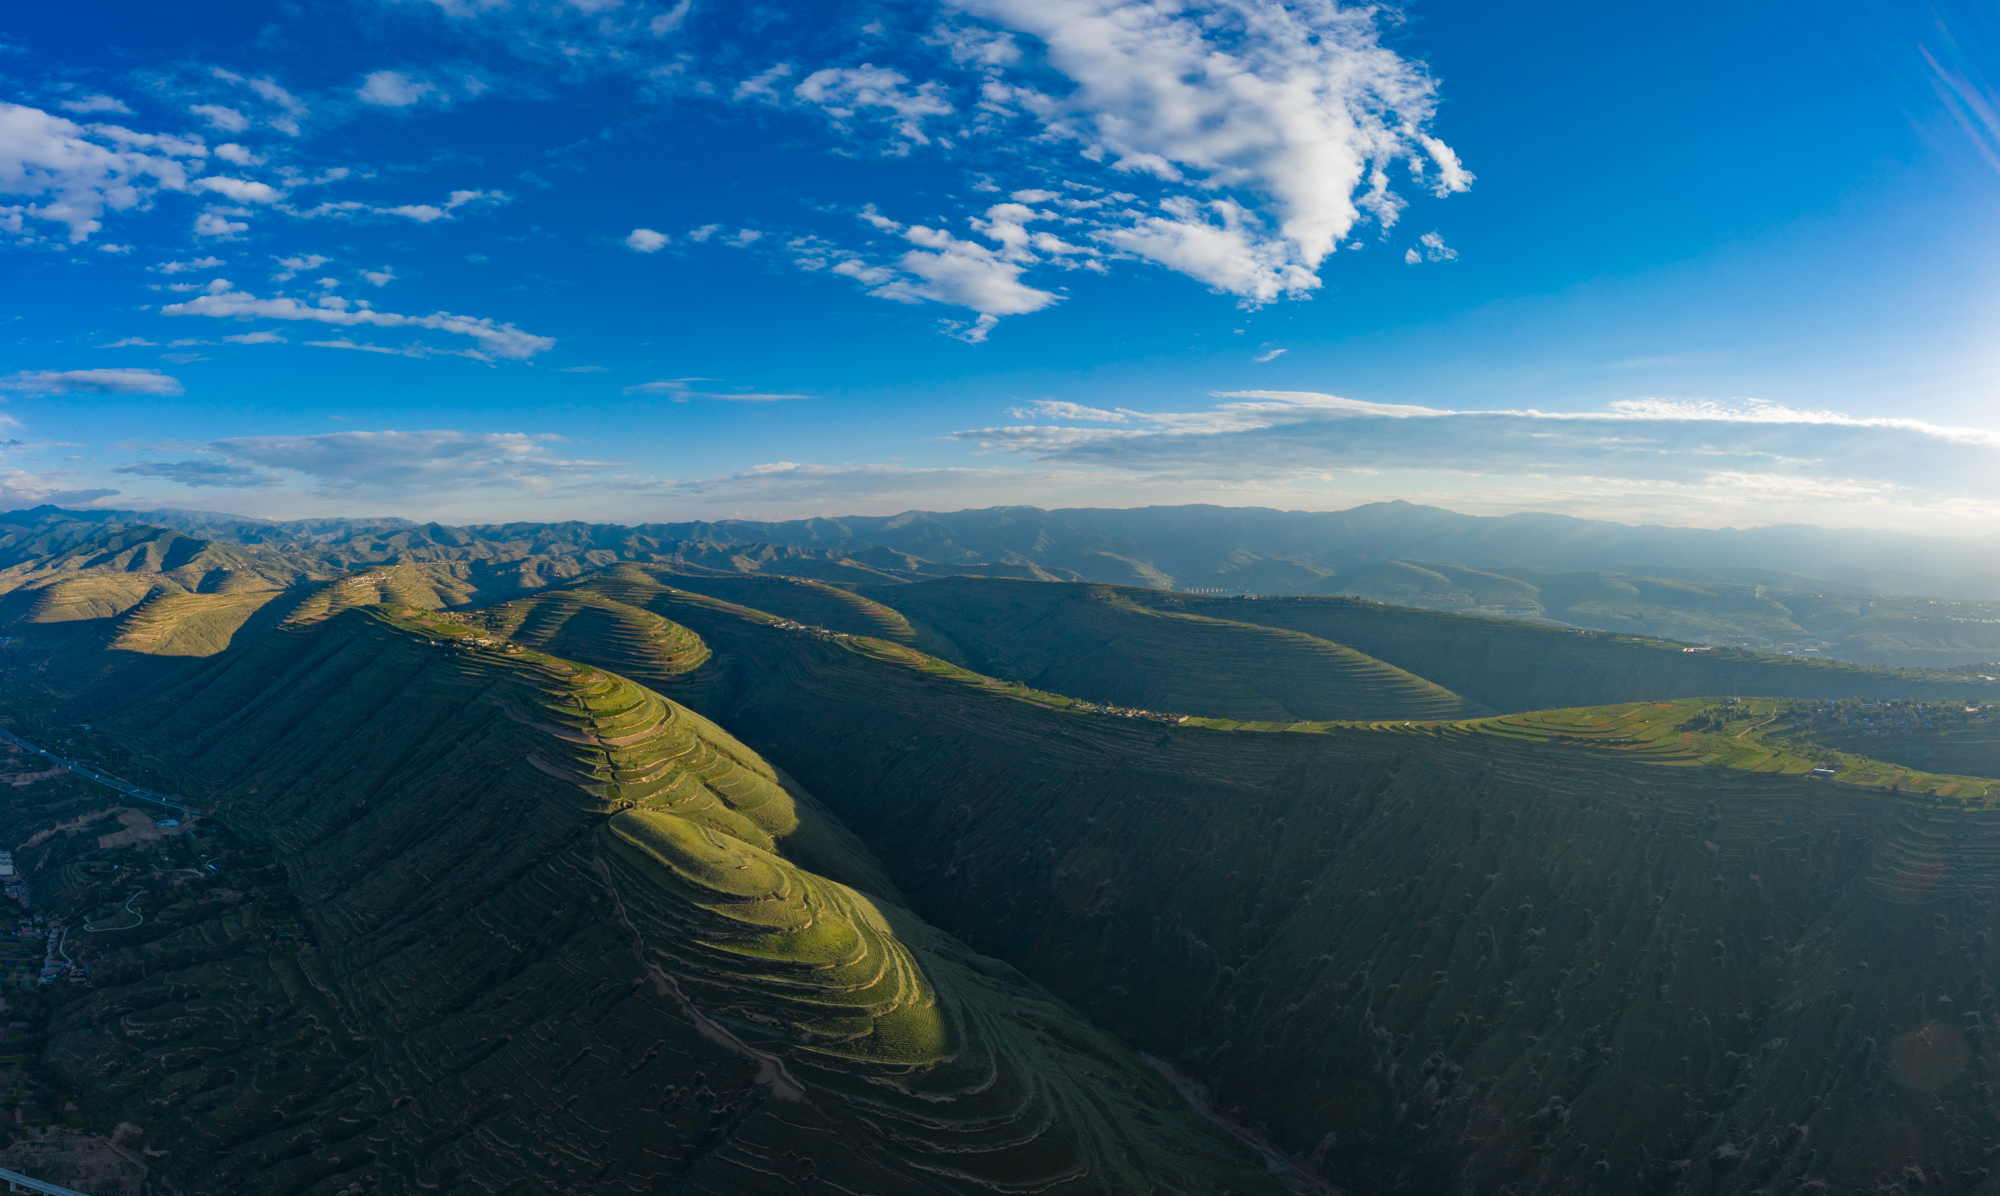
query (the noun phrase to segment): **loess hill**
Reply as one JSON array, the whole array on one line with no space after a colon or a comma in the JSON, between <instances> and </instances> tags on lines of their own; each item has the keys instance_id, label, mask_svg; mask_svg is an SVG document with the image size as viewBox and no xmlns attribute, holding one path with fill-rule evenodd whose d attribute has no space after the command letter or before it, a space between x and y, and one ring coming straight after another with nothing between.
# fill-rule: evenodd
<instances>
[{"instance_id":1,"label":"loess hill","mask_svg":"<svg viewBox=\"0 0 2000 1196\"><path fill-rule=\"evenodd\" d=\"M2000 1191L1995 903L2000 894L2000 784L1978 768L1985 723L1952 726L1959 753L1873 750L1893 738L1827 712L1895 702L1910 716L1990 690L1975 677L1810 662L1336 599L1232 600L1128 587L963 577L884 581L905 566L807 557L844 585L637 556L581 530L522 530L519 543L569 544L531 587L490 557L482 589L446 529L376 528L378 561L233 587L186 585L150 555L37 585L14 605L10 712L22 733L100 736L128 776L198 797L221 876L155 874L140 924L114 880L134 849L74 775L24 781L0 817L41 900L95 919L85 947L94 985L42 989L43 1061L98 1133L134 1127L164 1187L239 1192L1502 1192Z\"/></svg>"},{"instance_id":2,"label":"loess hill","mask_svg":"<svg viewBox=\"0 0 2000 1196\"><path fill-rule=\"evenodd\" d=\"M1331 723L1271 732L1146 723L1060 708L974 681L888 642L812 634L662 585L650 595L629 574L615 582L623 600L696 629L717 655L670 687L797 776L872 847L924 917L1043 981L1124 1040L1174 1062L1315 1176L1351 1191L1861 1191L1922 1182L1990 1191L1989 1143L2000 1139L1992 925L2000 882L2000 817L1990 785L1934 777L1941 797L1811 779L1812 760L1758 747L1751 733L1769 717L1698 702L1406 726Z\"/></svg>"},{"instance_id":3,"label":"loess hill","mask_svg":"<svg viewBox=\"0 0 2000 1196\"><path fill-rule=\"evenodd\" d=\"M137 1126L171 1190L242 1192L660 1192L1280 1191L1256 1152L1205 1120L1132 1051L1008 966L970 951L914 915L866 848L793 784L711 721L614 672L569 662L418 607L344 604L338 587L228 650L193 661L99 725L144 766L212 806L212 818L276 879L259 897L112 933L93 957L95 990L72 993L50 1019L46 1066L75 1088L90 1124ZM656 617L580 594L559 596L517 627L627 657L662 676L694 664L693 635ZM351 596L381 592L362 578Z\"/></svg>"},{"instance_id":4,"label":"loess hill","mask_svg":"<svg viewBox=\"0 0 2000 1196\"><path fill-rule=\"evenodd\" d=\"M1516 711L1714 695L1773 696L1825 699L1869 697L1940 701L1975 697L2000 698L2000 683L1977 674L1887 668L1777 656L1724 647L1688 649L1688 645L1633 636L1391 606L1360 599L1329 597L1244 599L1214 598L1143 589L1123 589L1128 600L1164 610L1231 619L1318 636L1378 658L1498 710Z\"/></svg>"},{"instance_id":5,"label":"loess hill","mask_svg":"<svg viewBox=\"0 0 2000 1196\"><path fill-rule=\"evenodd\" d=\"M1120 587L958 577L868 590L869 596L915 622L920 645L983 673L1069 696L1124 706L1250 721L1394 718L1449 719L1491 712L1434 683L1334 642L1294 631L1142 604Z\"/></svg>"}]
</instances>

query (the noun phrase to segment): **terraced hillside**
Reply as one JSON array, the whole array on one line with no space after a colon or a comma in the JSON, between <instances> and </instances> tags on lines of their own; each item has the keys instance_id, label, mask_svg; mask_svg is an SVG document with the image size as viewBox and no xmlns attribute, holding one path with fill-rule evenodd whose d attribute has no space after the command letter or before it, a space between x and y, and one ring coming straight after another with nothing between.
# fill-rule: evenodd
<instances>
[{"instance_id":1,"label":"terraced hillside","mask_svg":"<svg viewBox=\"0 0 2000 1196\"><path fill-rule=\"evenodd\" d=\"M235 1193L456 1191L941 1193L983 1191L1278 1192L1255 1153L1204 1120L1126 1048L1003 964L976 955L912 915L867 851L798 789L712 722L619 675L542 654L443 614L412 607L338 607L340 593L195 666L99 728L189 789L280 876L283 893L181 920L170 932L99 956L93 992L63 1007L51 1026L47 1062L73 1083L91 1124L138 1126L167 1188ZM575 633L574 640L656 661L653 638ZM604 606L580 599L562 620L545 611L558 639Z\"/></svg>"},{"instance_id":2,"label":"terraced hillside","mask_svg":"<svg viewBox=\"0 0 2000 1196\"><path fill-rule=\"evenodd\" d=\"M927 637L916 642L990 675L1071 696L1125 706L1243 720L1464 717L1489 711L1435 684L1348 648L1313 636L1139 604L1118 587L959 577L870 589L868 595L908 616Z\"/></svg>"},{"instance_id":3,"label":"terraced hillside","mask_svg":"<svg viewBox=\"0 0 2000 1196\"><path fill-rule=\"evenodd\" d=\"M1898 670L1783 657L1719 647L1692 650L1673 642L1390 606L1350 598L1214 598L1141 589L1120 590L1129 601L1162 610L1250 622L1325 638L1373 656L1498 710L1516 711L1710 695L1755 695L1829 699L1861 697L1945 700L2000 698L2000 683L1975 675L1917 670Z\"/></svg>"},{"instance_id":4,"label":"terraced hillside","mask_svg":"<svg viewBox=\"0 0 2000 1196\"><path fill-rule=\"evenodd\" d=\"M654 683L694 669L709 659L709 648L689 630L644 610L588 590L568 589L500 605L465 626L486 628L520 643L560 656L621 660L625 672L644 683Z\"/></svg>"},{"instance_id":5,"label":"terraced hillside","mask_svg":"<svg viewBox=\"0 0 2000 1196\"><path fill-rule=\"evenodd\" d=\"M1985 1143L2000 1139L1991 1021L2000 1014L1991 926L2000 885L2000 813L1976 800L1930 799L1814 779L1750 740L1752 723L1696 702L1456 724L1327 725L1279 733L1176 727L1051 708L925 665L905 648L783 630L715 604L661 591L648 605L699 631L715 650L728 686L687 675L684 692L811 787L871 845L925 916L1048 983L1128 1041L1179 1064L1234 1116L1264 1128L1304 1168L1351 1191L1850 1191L1991 1183Z\"/></svg>"}]
</instances>

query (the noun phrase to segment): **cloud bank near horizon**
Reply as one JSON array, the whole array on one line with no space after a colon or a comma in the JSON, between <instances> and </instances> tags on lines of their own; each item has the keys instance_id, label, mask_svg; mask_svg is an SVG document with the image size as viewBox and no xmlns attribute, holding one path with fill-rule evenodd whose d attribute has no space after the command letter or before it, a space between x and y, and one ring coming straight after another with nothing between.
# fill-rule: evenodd
<instances>
[{"instance_id":1,"label":"cloud bank near horizon","mask_svg":"<svg viewBox=\"0 0 2000 1196\"><path fill-rule=\"evenodd\" d=\"M581 511L618 512L622 522L731 515L878 514L933 507L1106 505L1191 502L1327 509L1398 497L1471 511L1552 510L1603 518L1661 517L1700 525L1828 520L1866 526L1910 526L1927 521L1969 530L2000 527L2000 505L1986 495L2000 460L2000 434L1891 417L1865 418L1766 403L1638 398L1592 412L1483 411L1372 403L1312 392L1227 392L1202 410L1150 412L1043 400L1011 413L1038 420L948 433L997 461L975 467L778 461L690 479L654 476L627 462L566 453L558 435L517 432L343 432L309 436L231 438L198 445L196 455L120 467L122 476L173 481L197 491L252 490L296 509L393 514L442 509L472 490L498 500L540 503L556 517Z\"/></svg>"}]
</instances>

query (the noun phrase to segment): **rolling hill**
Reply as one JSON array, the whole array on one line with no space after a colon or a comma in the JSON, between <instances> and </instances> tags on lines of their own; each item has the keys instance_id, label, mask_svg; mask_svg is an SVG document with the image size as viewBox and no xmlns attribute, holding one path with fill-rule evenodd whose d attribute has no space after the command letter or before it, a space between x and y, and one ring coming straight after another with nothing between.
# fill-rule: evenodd
<instances>
[{"instance_id":1,"label":"rolling hill","mask_svg":"<svg viewBox=\"0 0 2000 1196\"><path fill-rule=\"evenodd\" d=\"M2000 1113L1985 1097L1997 996L1987 985L2000 826L1991 798L1919 798L1811 779L1808 760L1765 771L1769 750L1732 769L1676 747L1699 703L1511 722L1316 727L1304 733L1181 728L1048 708L849 638L813 637L663 591L649 605L700 630L733 681L686 692L808 785L877 852L922 914L1047 983L1127 1040L1176 1062L1313 1172L1350 1190L1757 1190L1902 1181L1908 1167L1977 1187ZM1735 730L1725 725L1715 751L1735 751Z\"/></svg>"},{"instance_id":2,"label":"rolling hill","mask_svg":"<svg viewBox=\"0 0 2000 1196\"><path fill-rule=\"evenodd\" d=\"M254 901L181 917L155 937L141 930L93 958L95 989L64 1004L50 1022L47 1066L75 1089L93 1124L132 1123L163 1150L160 1180L178 1189L240 1192L486 1190L789 1192L810 1188L902 1194L1064 1188L1100 1192L1279 1191L1255 1152L1201 1118L1153 1068L1008 967L970 952L912 915L866 850L803 793L712 722L619 675L565 662L417 607L373 605L309 611L184 669L97 729L200 799L270 881ZM657 662L659 636L578 638ZM582 601L564 626L606 607Z\"/></svg>"},{"instance_id":3,"label":"rolling hill","mask_svg":"<svg viewBox=\"0 0 2000 1196\"><path fill-rule=\"evenodd\" d=\"M926 637L914 641L983 673L1074 697L1126 706L1244 720L1375 718L1455 719L1489 711L1441 687L1341 645L1307 635L1247 623L1154 608L1132 601L1123 590L1107 586L956 578L869 589L866 593L913 620Z\"/></svg>"},{"instance_id":4,"label":"rolling hill","mask_svg":"<svg viewBox=\"0 0 2000 1196\"><path fill-rule=\"evenodd\" d=\"M1531 623L1418 610L1347 598L1232 599L1134 589L1122 591L1130 601L1165 610L1235 620L1300 632L1337 642L1420 676L1498 710L1513 711L1711 695L1753 695L1816 698L1877 697L1939 701L2000 696L2000 683L1972 673L1874 668L1842 662L1785 657L1728 648L1690 648L1679 643Z\"/></svg>"},{"instance_id":5,"label":"rolling hill","mask_svg":"<svg viewBox=\"0 0 2000 1196\"><path fill-rule=\"evenodd\" d=\"M8 998L29 1019L33 1082L80 1107L71 1130L143 1146L161 1188L242 1192L964 1192L1797 1191L1992 1187L1986 1143L2000 1140L1991 925L2000 888L2000 788L1986 719L1944 707L1992 687L1971 675L1864 668L1324 597L1244 600L1102 584L919 575L885 551L854 567L819 547L762 559L818 562L846 584L638 555L583 526L511 529L520 557L442 529L379 525L366 534L418 558L334 569L335 528L314 543L241 546L293 560L290 579L204 589L177 582L156 534L12 600L3 712L12 727L207 811L176 827L17 753L0 821L41 910L70 920L69 946L88 969Z\"/></svg>"}]
</instances>

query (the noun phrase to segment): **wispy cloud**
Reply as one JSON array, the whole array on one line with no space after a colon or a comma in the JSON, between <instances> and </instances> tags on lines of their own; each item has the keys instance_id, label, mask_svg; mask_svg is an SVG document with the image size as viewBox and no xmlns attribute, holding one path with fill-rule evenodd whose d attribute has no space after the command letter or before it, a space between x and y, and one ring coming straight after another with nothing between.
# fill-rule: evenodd
<instances>
[{"instance_id":1,"label":"wispy cloud","mask_svg":"<svg viewBox=\"0 0 2000 1196\"><path fill-rule=\"evenodd\" d=\"M378 311L364 302L353 303L336 296L322 297L313 307L289 297L261 298L235 289L226 279L211 281L205 293L191 300L162 307L162 313L169 316L188 315L244 319L256 318L325 323L331 325L429 329L472 338L480 348L469 353L483 360L494 358L525 360L554 346L555 339L524 332L510 323L438 312L421 317Z\"/></svg>"},{"instance_id":2,"label":"wispy cloud","mask_svg":"<svg viewBox=\"0 0 2000 1196\"><path fill-rule=\"evenodd\" d=\"M283 479L278 475L241 463L218 458L206 459L197 458L175 462L144 462L115 468L112 472L123 475L163 479L193 488L268 489L282 485Z\"/></svg>"},{"instance_id":3,"label":"wispy cloud","mask_svg":"<svg viewBox=\"0 0 2000 1196\"><path fill-rule=\"evenodd\" d=\"M627 387L621 392L626 395L665 395L677 402L698 398L736 402L750 402L754 403L809 399L816 396L801 393L727 392L699 391L691 388L693 383L719 381L707 378L688 378L684 379L663 379Z\"/></svg>"},{"instance_id":4,"label":"wispy cloud","mask_svg":"<svg viewBox=\"0 0 2000 1196\"><path fill-rule=\"evenodd\" d=\"M271 486L281 484L284 472L304 476L328 492L415 493L489 488L541 492L569 481L601 475L619 463L566 458L554 449L564 438L553 434L430 431L351 431L308 436L237 437L211 441L200 447L205 455L189 461L140 464L122 468L117 472L169 479L190 486Z\"/></svg>"},{"instance_id":5,"label":"wispy cloud","mask_svg":"<svg viewBox=\"0 0 2000 1196\"><path fill-rule=\"evenodd\" d=\"M1143 413L1120 410L1119 427L1022 424L955 433L953 439L1062 466L1122 469L1142 474L1220 480L1308 478L1352 470L1448 472L1470 476L1614 477L1700 483L1723 477L1764 478L1772 487L1856 486L1936 493L1950 490L2000 499L1991 479L2000 475L2000 433L1896 417L1861 417L1755 401L1732 402L1652 398L1615 402L1607 410L1578 412L1523 410L1475 411L1366 402L1310 392L1246 391L1217 395L1223 401L1205 410ZM1104 424L1105 417L1043 404L1015 414Z\"/></svg>"},{"instance_id":6,"label":"wispy cloud","mask_svg":"<svg viewBox=\"0 0 2000 1196\"><path fill-rule=\"evenodd\" d=\"M0 378L0 389L32 393L63 394L98 394L174 396L184 393L184 388L178 380L157 370L108 368L61 371L23 371Z\"/></svg>"}]
</instances>

